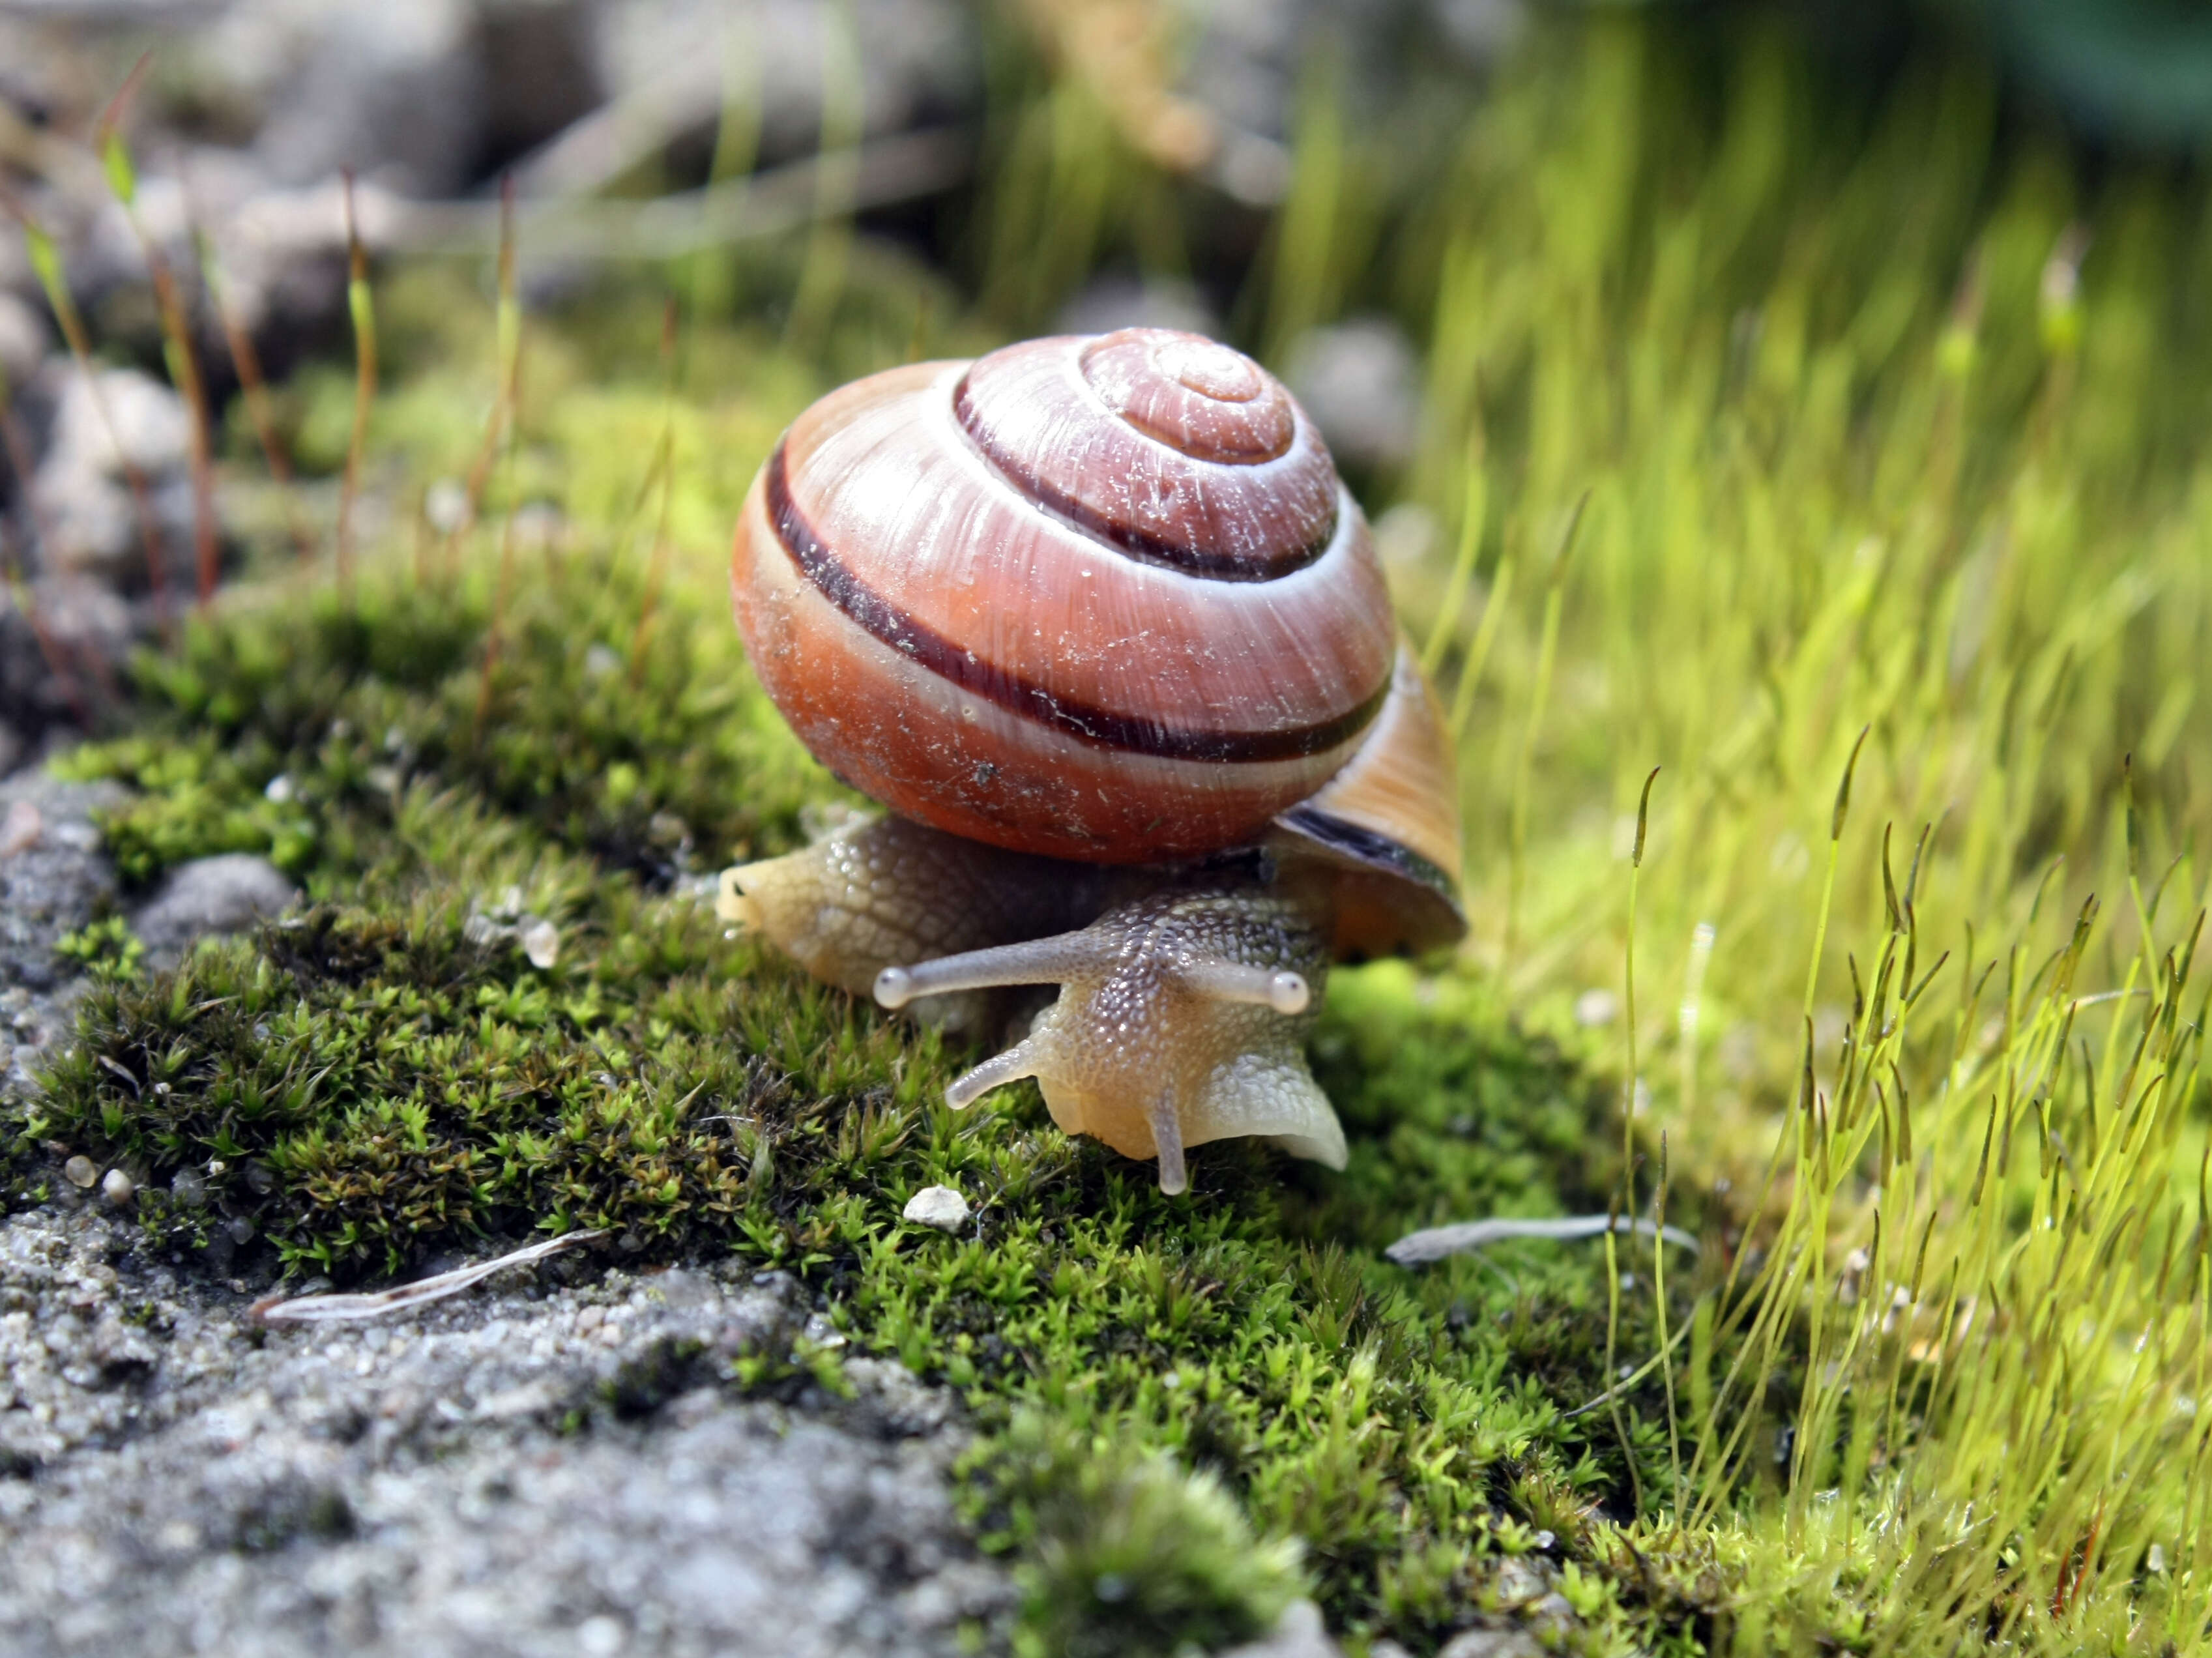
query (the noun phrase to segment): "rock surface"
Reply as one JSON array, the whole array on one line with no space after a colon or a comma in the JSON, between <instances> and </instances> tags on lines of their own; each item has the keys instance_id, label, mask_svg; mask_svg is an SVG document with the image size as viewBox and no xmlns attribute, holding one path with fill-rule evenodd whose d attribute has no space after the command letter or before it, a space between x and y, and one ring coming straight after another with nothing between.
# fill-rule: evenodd
<instances>
[{"instance_id":1,"label":"rock surface","mask_svg":"<svg viewBox=\"0 0 2212 1658\"><path fill-rule=\"evenodd\" d=\"M1420 360L1414 346L1395 323L1382 318L1358 318L1313 330L1291 347L1283 376L1332 449L1340 458L1360 465L1385 468L1402 465L1413 457L1418 438L1420 408Z\"/></svg>"},{"instance_id":2,"label":"rock surface","mask_svg":"<svg viewBox=\"0 0 2212 1658\"><path fill-rule=\"evenodd\" d=\"M244 932L258 920L279 914L299 896L295 884L266 859L246 853L225 853L192 860L171 870L151 900L134 914L131 927L148 948L149 961L156 967L173 966L189 945L202 937Z\"/></svg>"},{"instance_id":3,"label":"rock surface","mask_svg":"<svg viewBox=\"0 0 2212 1658\"><path fill-rule=\"evenodd\" d=\"M1454 1637L1438 1654L1437 1658L1543 1658L1547 1649L1534 1636L1523 1630L1481 1628L1463 1631Z\"/></svg>"},{"instance_id":4,"label":"rock surface","mask_svg":"<svg viewBox=\"0 0 2212 1658\"><path fill-rule=\"evenodd\" d=\"M1076 334L1104 333L1127 327L1158 327L1217 336L1224 331L1220 319L1194 284L1165 278L1139 279L1121 276L1095 278L1063 306L1054 320L1054 331Z\"/></svg>"},{"instance_id":5,"label":"rock surface","mask_svg":"<svg viewBox=\"0 0 2212 1658\"><path fill-rule=\"evenodd\" d=\"M632 1275L576 1254L449 1301L367 1325L264 1327L252 1317L250 1286L210 1272L248 1239L210 1214L210 1245L190 1270L149 1260L130 1171L106 1170L59 1147L48 1206L0 1221L0 1655L951 1655L1006 1623L1014 1599L1005 1570L977 1557L954 1512L950 1467L965 1442L949 1395L920 1386L900 1366L856 1357L842 1367L852 1398L837 1397L791 1357L802 1336L823 1351L839 1341L786 1278L725 1268ZM113 905L116 886L90 814L123 794L30 772L0 784L0 999L10 1090L25 1089L48 1045L67 1039L78 981L54 942ZM290 884L258 859L220 857L180 869L137 923L165 949L290 897ZM188 1168L168 1184L180 1213L204 1203L204 1181Z\"/></svg>"},{"instance_id":6,"label":"rock surface","mask_svg":"<svg viewBox=\"0 0 2212 1658\"><path fill-rule=\"evenodd\" d=\"M949 1655L1004 1622L1013 1600L1006 1576L967 1543L949 1497L949 1466L963 1442L947 1400L891 1363L851 1359L842 1400L781 1363L810 1321L794 1283L780 1275L682 1270L635 1277L570 1256L543 1276L368 1325L265 1328L252 1321L243 1293L143 1263L131 1227L88 1205L47 1207L0 1227L0 1654L452 1655L653 1654ZM749 1392L728 1377L740 1358L786 1379Z\"/></svg>"},{"instance_id":7,"label":"rock surface","mask_svg":"<svg viewBox=\"0 0 2212 1658\"><path fill-rule=\"evenodd\" d=\"M1294 1600L1279 1619L1275 1627L1261 1640L1224 1650L1218 1658L1341 1658L1341 1649L1328 1637L1320 1609L1310 1600Z\"/></svg>"},{"instance_id":8,"label":"rock surface","mask_svg":"<svg viewBox=\"0 0 2212 1658\"><path fill-rule=\"evenodd\" d=\"M0 289L0 374L5 374L9 392L28 381L37 371L49 348L49 331L41 314L24 298Z\"/></svg>"},{"instance_id":9,"label":"rock surface","mask_svg":"<svg viewBox=\"0 0 2212 1658\"><path fill-rule=\"evenodd\" d=\"M147 491L146 502L173 576L180 575L191 535L191 505L186 472L192 426L183 402L171 389L132 368L108 368L88 377L64 359L54 358L46 376L56 413L30 495L39 514L43 566L50 571L94 574L113 585L147 579L138 507L133 493L132 473Z\"/></svg>"},{"instance_id":10,"label":"rock surface","mask_svg":"<svg viewBox=\"0 0 2212 1658\"><path fill-rule=\"evenodd\" d=\"M113 899L116 883L91 815L96 809L120 803L124 793L116 785L64 783L39 770L0 781L0 1048L5 1055L0 1075L9 1087L27 1087L48 1045L66 1036L80 985L71 964L57 956L53 946L64 933L82 927Z\"/></svg>"}]
</instances>

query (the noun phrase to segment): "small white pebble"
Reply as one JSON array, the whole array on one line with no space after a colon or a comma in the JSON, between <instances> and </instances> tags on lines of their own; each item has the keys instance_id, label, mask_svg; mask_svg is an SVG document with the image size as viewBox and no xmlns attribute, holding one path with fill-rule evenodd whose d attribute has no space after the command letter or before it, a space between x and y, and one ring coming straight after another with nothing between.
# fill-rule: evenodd
<instances>
[{"instance_id":1,"label":"small white pebble","mask_svg":"<svg viewBox=\"0 0 2212 1658\"><path fill-rule=\"evenodd\" d=\"M930 1186L916 1193L905 1206L902 1215L905 1220L951 1233L957 1232L966 1226L971 1214L968 1202L958 1191L945 1186Z\"/></svg>"},{"instance_id":2,"label":"small white pebble","mask_svg":"<svg viewBox=\"0 0 2212 1658\"><path fill-rule=\"evenodd\" d=\"M135 1185L130 1176L119 1169L110 1169L100 1181L101 1196L110 1206L119 1209L130 1204L135 1193Z\"/></svg>"},{"instance_id":3,"label":"small white pebble","mask_svg":"<svg viewBox=\"0 0 2212 1658\"><path fill-rule=\"evenodd\" d=\"M542 970L552 969L558 958L561 940L558 930L550 921L539 919L525 926L520 935L524 950L533 966Z\"/></svg>"},{"instance_id":4,"label":"small white pebble","mask_svg":"<svg viewBox=\"0 0 2212 1658\"><path fill-rule=\"evenodd\" d=\"M444 478L434 483L425 495L422 505L424 516L433 529L441 534L449 535L462 528L469 520L471 511L468 492L458 479Z\"/></svg>"},{"instance_id":5,"label":"small white pebble","mask_svg":"<svg viewBox=\"0 0 2212 1658\"><path fill-rule=\"evenodd\" d=\"M625 1634L620 1621L610 1616L598 1615L584 1619L576 1628L578 1649L590 1658L610 1658L622 1650L625 1643Z\"/></svg>"},{"instance_id":6,"label":"small white pebble","mask_svg":"<svg viewBox=\"0 0 2212 1658\"><path fill-rule=\"evenodd\" d=\"M1618 1015L1620 1009L1619 998L1612 991L1603 988L1591 988L1582 993L1576 1000L1573 1011L1577 1023L1586 1028L1595 1028L1610 1024Z\"/></svg>"},{"instance_id":7,"label":"small white pebble","mask_svg":"<svg viewBox=\"0 0 2212 1658\"><path fill-rule=\"evenodd\" d=\"M80 1154L70 1157L64 1166L64 1175L72 1185L81 1189L89 1189L98 1180L100 1172L96 1164L88 1157Z\"/></svg>"}]
</instances>

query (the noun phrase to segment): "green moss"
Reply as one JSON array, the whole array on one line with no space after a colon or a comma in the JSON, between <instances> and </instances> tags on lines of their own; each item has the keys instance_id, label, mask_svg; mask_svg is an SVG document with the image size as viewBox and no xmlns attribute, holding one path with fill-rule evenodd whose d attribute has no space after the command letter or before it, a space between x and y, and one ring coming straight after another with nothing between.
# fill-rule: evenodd
<instances>
[{"instance_id":1,"label":"green moss","mask_svg":"<svg viewBox=\"0 0 2212 1658\"><path fill-rule=\"evenodd\" d=\"M83 928L62 933L54 943L54 955L100 982L130 982L137 977L145 949L121 916L110 915L93 921Z\"/></svg>"},{"instance_id":2,"label":"green moss","mask_svg":"<svg viewBox=\"0 0 2212 1658\"><path fill-rule=\"evenodd\" d=\"M1553 1046L1516 1032L1487 993L1386 964L1342 975L1316 1047L1355 1143L1343 1178L1240 1144L1206 1149L1189 1197L1162 1198L1148 1168L1059 1134L1031 1090L957 1114L941 1099L964 1054L809 980L751 939L726 936L698 878L734 848L788 845L801 802L826 790L744 677L722 618L680 583L656 599L653 653L629 672L644 588L605 559L547 563L507 611L483 738L473 740L489 605L378 578L356 597L240 604L142 670L149 713L137 734L79 751L70 766L137 790L106 829L133 878L210 850L272 850L303 877L314 902L251 940L202 947L174 975L100 983L25 1134L147 1171L144 1223L155 1246L188 1250L249 1231L283 1268L349 1280L398 1274L459 1241L603 1227L617 1254L651 1260L720 1249L799 1274L854 1340L961 1389L988 1433L978 1523L1027 1562L1039 1649L1157 1649L1258 1630L1293 1588L1311 1587L1339 1621L1418 1637L1462 1617L1484 1558L1527 1550L1565 1513L1628 1503L1620 1448L1606 1419L1562 1416L1605 1386L1598 1256L1528 1250L1510 1278L1468 1262L1412 1278L1378 1254L1408 1224L1484 1209L1600 1206L1610 1171L1605 1092ZM906 1198L940 1182L968 1194L981 1224L958 1241L902 1222ZM208 1172L199 1207L172 1206L162 1189L185 1167ZM557 930L556 959L534 966L519 936L535 920ZM1660 1441L1647 1424L1633 1437L1650 1479Z\"/></svg>"},{"instance_id":3,"label":"green moss","mask_svg":"<svg viewBox=\"0 0 2212 1658\"><path fill-rule=\"evenodd\" d=\"M1112 1442L1093 1442L1054 1418L1025 1412L990 1449L982 1464L989 1487L1031 1558L1024 1568L1024 1653L1078 1658L1159 1658L1196 1643L1211 1648L1255 1638L1273 1625L1302 1587L1297 1546L1285 1540L1260 1540L1221 1482L1210 1473L1186 1473L1170 1458Z\"/></svg>"},{"instance_id":4,"label":"green moss","mask_svg":"<svg viewBox=\"0 0 2212 1658\"><path fill-rule=\"evenodd\" d=\"M118 778L139 793L103 823L125 878L143 883L175 863L222 851L262 851L320 891L338 890L392 851L409 791L452 787L532 825L554 843L666 878L795 843L799 805L830 788L744 672L732 627L690 606L646 601L653 579L633 562L581 553L526 571L501 600L493 573L419 586L405 572L382 572L349 596L291 583L245 601L217 627L196 621L174 654L143 657L137 668L145 714L137 734L77 750L63 765L72 776Z\"/></svg>"}]
</instances>

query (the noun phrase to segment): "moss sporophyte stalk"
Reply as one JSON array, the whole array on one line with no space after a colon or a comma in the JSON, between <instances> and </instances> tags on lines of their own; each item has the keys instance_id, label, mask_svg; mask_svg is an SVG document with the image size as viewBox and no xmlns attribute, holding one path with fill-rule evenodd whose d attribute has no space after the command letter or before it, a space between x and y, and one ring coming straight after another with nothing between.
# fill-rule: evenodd
<instances>
[{"instance_id":1,"label":"moss sporophyte stalk","mask_svg":"<svg viewBox=\"0 0 2212 1658\"><path fill-rule=\"evenodd\" d=\"M149 1248L191 1253L236 1218L274 1269L356 1286L414 1274L432 1254L603 1227L625 1260L725 1253L793 1273L840 1333L958 1392L981 1434L966 1492L975 1533L1026 1573L1030 1650L1139 1652L1242 1639L1304 1592L1353 1643L1387 1635L1424 1654L1477 1623L1521 1624L1568 1650L2206 1650L2212 1603L2205 987L2197 961L2212 769L2199 699L2212 597L2202 425L2203 185L2114 165L2091 179L2058 143L2003 122L1976 73L1921 64L1872 100L1764 33L1710 56L1662 18L1535 38L1444 164L1376 193L1357 125L1318 121L1298 141L1290 214L1242 316L1286 331L1319 304L1388 307L1425 333L1431 425L1401 487L1443 531L1392 575L1460 736L1474 944L1455 957L1336 972L1310 1052L1346 1135L1340 1175L1230 1141L1193 1160L1188 1195L1163 1198L1148 1169L1055 1130L1027 1087L956 1114L944 1090L979 1054L817 984L712 914L714 871L792 849L854 800L805 756L750 677L724 608L725 538L775 434L828 386L906 355L925 278L818 239L731 270L741 294L811 270L805 348L746 324L687 319L679 379L656 350L665 308L648 275L526 324L521 393L507 403L496 308L436 267L372 272L378 394L356 437L359 361L269 389L305 473L357 470L362 501L468 474L501 408L477 522L443 544L362 545L349 586L292 568L231 594L140 665L133 724L62 762L133 791L103 828L126 884L217 850L269 854L305 888L301 910L155 975L102 922L67 946L92 971L73 1047L10 1125L10 1191L36 1199L55 1144L132 1175ZM1131 203L1178 187L1126 149L1085 149L1100 190L1054 190L1055 155L1104 118L1065 88L996 180L993 303L1047 311L1058 278L1018 248L1109 247ZM1408 1271L1382 1252L1409 1229L1478 1218L1653 1212L1701 1237L1694 1262L1632 1239L1511 1247ZM900 1218L925 1187L960 1191L972 1224L952 1236ZM1369 263L1372 210L1403 257ZM948 356L998 343L963 323Z\"/></svg>"}]
</instances>

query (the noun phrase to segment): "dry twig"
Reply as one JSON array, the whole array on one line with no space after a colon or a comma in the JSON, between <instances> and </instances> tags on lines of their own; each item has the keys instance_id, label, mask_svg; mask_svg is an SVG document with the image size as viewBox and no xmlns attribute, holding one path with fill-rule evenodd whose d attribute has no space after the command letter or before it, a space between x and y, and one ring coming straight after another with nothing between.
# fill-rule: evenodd
<instances>
[{"instance_id":1,"label":"dry twig","mask_svg":"<svg viewBox=\"0 0 2212 1658\"><path fill-rule=\"evenodd\" d=\"M325 1294L289 1298L268 1297L253 1303L250 1315L259 1323L316 1323L362 1321L416 1308L456 1295L498 1272L532 1263L605 1236L603 1229L571 1232L510 1253L491 1260L445 1272L386 1291L365 1294Z\"/></svg>"}]
</instances>

